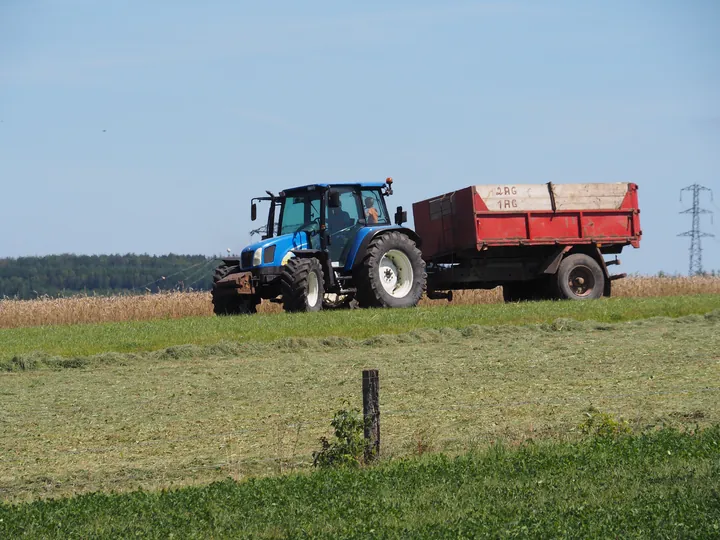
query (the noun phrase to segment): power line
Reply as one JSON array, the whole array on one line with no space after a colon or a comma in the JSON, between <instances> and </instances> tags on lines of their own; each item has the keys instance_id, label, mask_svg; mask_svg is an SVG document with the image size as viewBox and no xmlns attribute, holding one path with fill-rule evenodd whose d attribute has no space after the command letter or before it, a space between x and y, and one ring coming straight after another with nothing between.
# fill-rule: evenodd
<instances>
[{"instance_id":1,"label":"power line","mask_svg":"<svg viewBox=\"0 0 720 540\"><path fill-rule=\"evenodd\" d=\"M133 287L132 291L139 291L141 292L145 290L149 291L148 287L152 286L156 284L161 281L166 281L170 279L168 278L174 277L182 273L187 272L202 265L208 265L209 262L213 262L218 259L206 259L190 266L182 268L175 272L166 276L162 276L139 287Z\"/></svg>"},{"instance_id":2,"label":"power line","mask_svg":"<svg viewBox=\"0 0 720 540\"><path fill-rule=\"evenodd\" d=\"M700 214L713 214L713 212L700 207L700 193L703 191L709 191L711 202L713 198L712 190L698 184L694 184L681 189L680 196L681 203L683 191L691 191L693 199L692 207L680 212L682 214L692 214L692 226L691 230L677 235L682 236L690 237L691 241L689 251L689 276L703 274L702 259L702 253L701 238L706 237L714 237L714 235L709 233L705 233L700 230Z\"/></svg>"}]
</instances>

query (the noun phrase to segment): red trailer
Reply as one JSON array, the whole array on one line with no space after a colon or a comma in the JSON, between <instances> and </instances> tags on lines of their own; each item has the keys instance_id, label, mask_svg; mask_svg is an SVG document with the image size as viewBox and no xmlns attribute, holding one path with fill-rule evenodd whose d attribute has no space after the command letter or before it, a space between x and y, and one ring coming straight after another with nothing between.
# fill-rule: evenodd
<instances>
[{"instance_id":1,"label":"red trailer","mask_svg":"<svg viewBox=\"0 0 720 540\"><path fill-rule=\"evenodd\" d=\"M610 275L607 266L620 263L618 259L606 261L603 255L618 255L627 244L637 248L641 239L637 186L632 183L566 184L476 185L413 204L415 229L422 240L422 250L428 272L428 296L443 297L451 290L502 287L506 301L549 298L587 299L611 294L611 281L625 275Z\"/></svg>"}]
</instances>

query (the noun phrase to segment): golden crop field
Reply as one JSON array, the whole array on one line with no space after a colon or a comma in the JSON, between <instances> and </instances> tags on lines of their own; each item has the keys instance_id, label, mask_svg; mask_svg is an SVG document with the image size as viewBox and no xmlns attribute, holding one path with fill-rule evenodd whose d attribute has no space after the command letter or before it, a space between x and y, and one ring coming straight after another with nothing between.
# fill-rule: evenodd
<instances>
[{"instance_id":1,"label":"golden crop field","mask_svg":"<svg viewBox=\"0 0 720 540\"><path fill-rule=\"evenodd\" d=\"M206 292L173 292L135 296L80 296L64 298L42 298L35 300L0 300L0 328L12 328L34 326L145 320L213 315L210 294ZM701 294L720 294L720 277L652 277L632 276L613 283L613 297L636 297L671 296ZM502 292L500 288L489 290L456 291L453 302L457 304L489 304L502 302ZM264 301L258 311L269 313L282 311L280 305ZM421 305L446 304L445 300L430 300L423 298Z\"/></svg>"}]
</instances>

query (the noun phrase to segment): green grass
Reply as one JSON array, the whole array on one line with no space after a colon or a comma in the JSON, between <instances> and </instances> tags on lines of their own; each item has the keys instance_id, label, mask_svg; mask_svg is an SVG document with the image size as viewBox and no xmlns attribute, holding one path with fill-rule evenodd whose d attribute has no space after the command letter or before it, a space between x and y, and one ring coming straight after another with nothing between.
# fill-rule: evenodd
<instances>
[{"instance_id":1,"label":"green grass","mask_svg":"<svg viewBox=\"0 0 720 540\"><path fill-rule=\"evenodd\" d=\"M40 369L0 373L0 394L3 404L0 434L0 498L17 501L100 490L154 489L307 468L320 436L328 434L331 415L346 402L361 408L361 369L380 369L383 457L407 456L425 450L453 453L484 447L498 440L516 443L530 439L572 440L580 436L577 427L591 407L627 419L636 432L660 425L687 427L720 424L720 312L676 318L658 318L622 323L577 322L566 318L539 325L423 329L393 336L376 336L361 340L345 338L292 338L273 342L180 347L144 354L110 354L68 363L77 369Z\"/></svg>"},{"instance_id":2,"label":"green grass","mask_svg":"<svg viewBox=\"0 0 720 540\"><path fill-rule=\"evenodd\" d=\"M615 439L588 439L573 444L555 443L527 444L515 449L500 446L454 458L439 455L399 461L361 470L333 470L238 482L229 479L212 485L171 491L118 494L92 494L64 500L35 502L18 506L0 505L0 537L85 538L93 537L194 538L462 538L478 537L527 538L717 538L720 534L720 427L716 426L692 435L667 429L644 435Z\"/></svg>"},{"instance_id":3,"label":"green grass","mask_svg":"<svg viewBox=\"0 0 720 540\"><path fill-rule=\"evenodd\" d=\"M561 317L604 322L615 322L659 316L677 317L692 314L701 314L720 308L720 294L681 297L636 298L617 298L586 302L541 302L506 305L472 305L418 308L409 310L365 310L324 312L311 314L273 314L222 318L208 317L103 324L0 329L0 361L36 351L67 357L92 355L109 351L126 352L150 351L183 344L211 345L222 340L267 342L287 337L351 337L360 339L383 334L397 334L423 328L460 328L472 325L516 325L549 322Z\"/></svg>"}]
</instances>

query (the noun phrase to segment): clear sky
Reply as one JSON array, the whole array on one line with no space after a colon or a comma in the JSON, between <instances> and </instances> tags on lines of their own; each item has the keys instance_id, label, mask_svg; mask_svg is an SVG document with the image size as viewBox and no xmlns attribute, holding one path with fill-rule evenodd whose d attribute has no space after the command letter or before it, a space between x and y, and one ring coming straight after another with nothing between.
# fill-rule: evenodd
<instances>
[{"instance_id":1,"label":"clear sky","mask_svg":"<svg viewBox=\"0 0 720 540\"><path fill-rule=\"evenodd\" d=\"M230 246L236 253L249 241L249 197L306 183L396 179L392 207L474 184L554 182L637 182L640 186L643 248L625 252L622 270L630 272L687 272L689 240L675 235L690 228L690 217L681 215L679 188L697 182L715 190L715 202L704 199L704 207L716 211L715 224L705 215L702 228L719 236L703 240L705 270L720 267L720 0L552 1L482 2L460 1L193 1L0 0L0 257L62 253L220 253Z\"/></svg>"}]
</instances>

